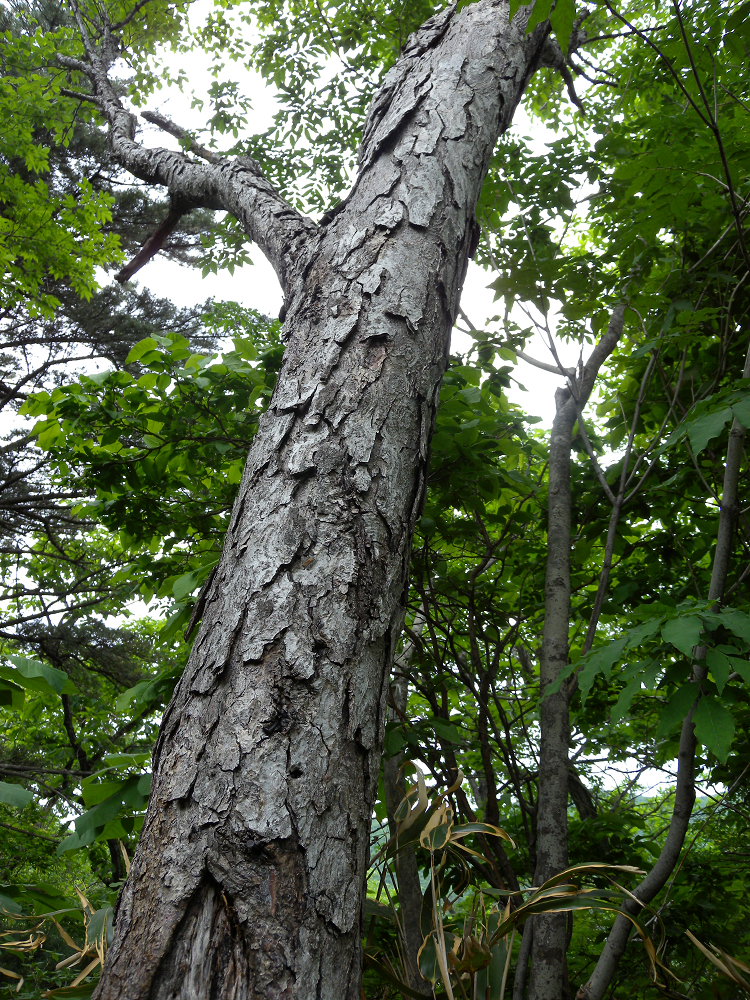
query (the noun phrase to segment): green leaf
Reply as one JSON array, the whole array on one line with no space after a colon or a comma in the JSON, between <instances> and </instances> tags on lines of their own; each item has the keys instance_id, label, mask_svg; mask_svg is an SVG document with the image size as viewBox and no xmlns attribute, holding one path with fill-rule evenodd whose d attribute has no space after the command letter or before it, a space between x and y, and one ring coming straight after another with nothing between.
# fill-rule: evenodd
<instances>
[{"instance_id":1,"label":"green leaf","mask_svg":"<svg viewBox=\"0 0 750 1000\"><path fill-rule=\"evenodd\" d=\"M648 620L640 625L628 630L627 635L628 638L627 645L629 649L634 649L641 645L644 641L655 633L663 620L663 617L657 617Z\"/></svg>"},{"instance_id":2,"label":"green leaf","mask_svg":"<svg viewBox=\"0 0 750 1000\"><path fill-rule=\"evenodd\" d=\"M90 981L88 980L74 987L63 987L45 992L45 997L52 998L59 998L59 1000L89 1000L98 984L99 980L96 978Z\"/></svg>"},{"instance_id":3,"label":"green leaf","mask_svg":"<svg viewBox=\"0 0 750 1000\"><path fill-rule=\"evenodd\" d=\"M575 0L556 0L554 7L550 15L550 20L552 28L563 52L567 55L572 30L575 19Z\"/></svg>"},{"instance_id":4,"label":"green leaf","mask_svg":"<svg viewBox=\"0 0 750 1000\"><path fill-rule=\"evenodd\" d=\"M16 711L23 709L25 698L25 694L23 689L17 685L6 680L2 679L0 670L0 707L6 707Z\"/></svg>"},{"instance_id":5,"label":"green leaf","mask_svg":"<svg viewBox=\"0 0 750 1000\"><path fill-rule=\"evenodd\" d=\"M383 751L386 758L390 758L401 752L406 743L406 739L403 732L403 725L400 723L388 723L386 729Z\"/></svg>"},{"instance_id":6,"label":"green leaf","mask_svg":"<svg viewBox=\"0 0 750 1000\"><path fill-rule=\"evenodd\" d=\"M703 624L701 619L694 615L686 615L677 618L669 619L661 628L662 637L686 656L692 658L694 646L699 645Z\"/></svg>"},{"instance_id":7,"label":"green leaf","mask_svg":"<svg viewBox=\"0 0 750 1000\"><path fill-rule=\"evenodd\" d=\"M739 401L732 404L732 410L734 415L739 422L746 430L750 430L750 394Z\"/></svg>"},{"instance_id":8,"label":"green leaf","mask_svg":"<svg viewBox=\"0 0 750 1000\"><path fill-rule=\"evenodd\" d=\"M585 659L585 664L578 674L578 679L581 692L582 705L584 705L589 694L595 678L598 673L603 673L608 679L613 666L620 658L628 642L628 637L624 636L592 651Z\"/></svg>"},{"instance_id":9,"label":"green leaf","mask_svg":"<svg viewBox=\"0 0 750 1000\"><path fill-rule=\"evenodd\" d=\"M0 892L0 913L13 914L18 914L22 913L22 907L14 900L8 896Z\"/></svg>"},{"instance_id":10,"label":"green leaf","mask_svg":"<svg viewBox=\"0 0 750 1000\"><path fill-rule=\"evenodd\" d=\"M536 26L549 18L553 0L536 0L530 17L527 24L526 33L529 34Z\"/></svg>"},{"instance_id":11,"label":"green leaf","mask_svg":"<svg viewBox=\"0 0 750 1000\"><path fill-rule=\"evenodd\" d=\"M151 774L131 776L121 781L106 784L108 793L112 784L116 787L114 791L75 820L75 832L64 839L57 849L58 855L90 844L100 838L110 822L116 819L122 811L143 809L147 803L151 784ZM94 785L91 793L94 798L98 786Z\"/></svg>"},{"instance_id":12,"label":"green leaf","mask_svg":"<svg viewBox=\"0 0 750 1000\"><path fill-rule=\"evenodd\" d=\"M198 587L199 583L194 572L189 572L179 577L173 584L172 591L174 597L176 601L180 601L192 593Z\"/></svg>"},{"instance_id":13,"label":"green leaf","mask_svg":"<svg viewBox=\"0 0 750 1000\"><path fill-rule=\"evenodd\" d=\"M750 616L736 609L725 609L720 613L723 624L735 635L750 643Z\"/></svg>"},{"instance_id":14,"label":"green leaf","mask_svg":"<svg viewBox=\"0 0 750 1000\"><path fill-rule=\"evenodd\" d=\"M735 732L735 724L731 712L713 697L705 695L700 699L693 716L696 739L717 757L722 763L726 762Z\"/></svg>"},{"instance_id":15,"label":"green leaf","mask_svg":"<svg viewBox=\"0 0 750 1000\"><path fill-rule=\"evenodd\" d=\"M0 676L12 681L27 690L32 690L59 695L76 693L77 689L69 679L68 674L63 671L44 663L31 659L19 656L8 656L7 659L14 665L15 669L0 666Z\"/></svg>"},{"instance_id":16,"label":"green leaf","mask_svg":"<svg viewBox=\"0 0 750 1000\"><path fill-rule=\"evenodd\" d=\"M719 435L732 417L732 410L728 407L716 412L708 413L691 422L687 427L687 431L691 446L696 455L700 454L710 440Z\"/></svg>"},{"instance_id":17,"label":"green leaf","mask_svg":"<svg viewBox=\"0 0 750 1000\"><path fill-rule=\"evenodd\" d=\"M159 345L155 339L148 337L136 344L131 350L126 359L126 365L137 361L144 355L150 351L156 349Z\"/></svg>"},{"instance_id":18,"label":"green leaf","mask_svg":"<svg viewBox=\"0 0 750 1000\"><path fill-rule=\"evenodd\" d=\"M0 781L0 802L12 806L19 808L24 808L33 800L33 794L20 785L8 783Z\"/></svg>"},{"instance_id":19,"label":"green leaf","mask_svg":"<svg viewBox=\"0 0 750 1000\"><path fill-rule=\"evenodd\" d=\"M669 734L676 724L682 722L686 717L698 694L697 685L689 683L679 688L670 698L663 708L656 732L656 738L660 739Z\"/></svg>"},{"instance_id":20,"label":"green leaf","mask_svg":"<svg viewBox=\"0 0 750 1000\"><path fill-rule=\"evenodd\" d=\"M733 670L737 672L745 683L750 685L750 662L736 657L730 657L730 660Z\"/></svg>"},{"instance_id":21,"label":"green leaf","mask_svg":"<svg viewBox=\"0 0 750 1000\"><path fill-rule=\"evenodd\" d=\"M379 902L367 896L365 902L365 915L368 917L377 917L388 921L395 924L395 919L391 907Z\"/></svg>"},{"instance_id":22,"label":"green leaf","mask_svg":"<svg viewBox=\"0 0 750 1000\"><path fill-rule=\"evenodd\" d=\"M717 649L712 648L707 650L706 658L706 662L712 674L717 686L718 693L721 694L733 669L732 662L726 654Z\"/></svg>"},{"instance_id":23,"label":"green leaf","mask_svg":"<svg viewBox=\"0 0 750 1000\"><path fill-rule=\"evenodd\" d=\"M620 693L618 700L611 712L611 722L618 722L628 714L633 699L640 690L642 684L647 688L653 687L660 665L659 661L651 659L644 661L640 661L636 664L631 665L625 673L631 678Z\"/></svg>"},{"instance_id":24,"label":"green leaf","mask_svg":"<svg viewBox=\"0 0 750 1000\"><path fill-rule=\"evenodd\" d=\"M463 743L461 735L455 724L439 717L434 717L428 721L440 739L450 743L459 744Z\"/></svg>"}]
</instances>

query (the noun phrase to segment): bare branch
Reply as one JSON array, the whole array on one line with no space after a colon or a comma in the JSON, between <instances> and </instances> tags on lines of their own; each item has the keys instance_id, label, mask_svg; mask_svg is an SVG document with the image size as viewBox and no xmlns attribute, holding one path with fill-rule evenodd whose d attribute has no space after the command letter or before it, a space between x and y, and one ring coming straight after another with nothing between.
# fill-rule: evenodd
<instances>
[{"instance_id":1,"label":"bare branch","mask_svg":"<svg viewBox=\"0 0 750 1000\"><path fill-rule=\"evenodd\" d=\"M73 99L86 102L90 102L101 108L101 101L96 96L65 88L60 88L60 93Z\"/></svg>"},{"instance_id":2,"label":"bare branch","mask_svg":"<svg viewBox=\"0 0 750 1000\"><path fill-rule=\"evenodd\" d=\"M141 113L142 118L182 141L187 143L186 149L211 163L220 163L222 158L199 144L190 136L189 132L157 112L146 111Z\"/></svg>"},{"instance_id":3,"label":"bare branch","mask_svg":"<svg viewBox=\"0 0 750 1000\"><path fill-rule=\"evenodd\" d=\"M557 365L551 365L537 360L531 357L524 352L516 348L512 348L517 357L538 368L556 375L560 375L570 378L575 376L575 368L567 368Z\"/></svg>"},{"instance_id":4,"label":"bare branch","mask_svg":"<svg viewBox=\"0 0 750 1000\"><path fill-rule=\"evenodd\" d=\"M108 76L108 68L117 49L108 24L101 44L92 41L80 12L74 5L74 12L87 56L86 62L59 55L57 60L67 68L84 74L91 80L94 96L108 124L110 145L115 158L130 173L149 184L166 186L174 205L183 213L195 208L205 208L226 211L237 219L248 237L257 244L275 269L285 294L289 292L305 265L311 239L318 230L317 224L290 206L266 179L257 163L249 157L221 158L192 142L190 148L208 162L197 162L184 153L161 148L149 149L136 140L136 118L123 105ZM155 253L177 221L171 213L129 267L138 262L139 268ZM186 131L153 111L143 117L181 139L188 137Z\"/></svg>"},{"instance_id":5,"label":"bare branch","mask_svg":"<svg viewBox=\"0 0 750 1000\"><path fill-rule=\"evenodd\" d=\"M177 226L185 212L176 203L159 226L145 242L134 258L115 275L115 279L121 284L125 283L151 259L163 246L169 236Z\"/></svg>"}]
</instances>

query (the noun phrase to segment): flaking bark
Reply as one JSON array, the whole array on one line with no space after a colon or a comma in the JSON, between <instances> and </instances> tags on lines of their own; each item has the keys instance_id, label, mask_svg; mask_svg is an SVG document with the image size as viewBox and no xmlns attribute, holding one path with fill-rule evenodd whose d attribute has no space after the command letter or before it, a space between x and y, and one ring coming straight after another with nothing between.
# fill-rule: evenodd
<instances>
[{"instance_id":1,"label":"flaking bark","mask_svg":"<svg viewBox=\"0 0 750 1000\"><path fill-rule=\"evenodd\" d=\"M507 126L543 47L546 24L525 35L528 8L508 22L508 3L484 0L457 12L453 6L425 23L410 39L374 102L364 132L359 177L343 209L322 229L283 204L251 161L195 162L183 154L141 149L135 141L133 117L119 107L103 72L94 73L94 86L109 122L113 149L130 171L199 203L232 211L275 266L285 292L287 349L273 399L252 445L218 571L206 594L204 616L186 670L164 718L154 757L154 786L138 850L117 910L115 936L96 996L101 1000L181 998L359 998L362 900L383 727L387 671L401 627L412 530L423 500L430 436L468 255L476 243L475 207L496 138Z\"/></svg>"}]
</instances>

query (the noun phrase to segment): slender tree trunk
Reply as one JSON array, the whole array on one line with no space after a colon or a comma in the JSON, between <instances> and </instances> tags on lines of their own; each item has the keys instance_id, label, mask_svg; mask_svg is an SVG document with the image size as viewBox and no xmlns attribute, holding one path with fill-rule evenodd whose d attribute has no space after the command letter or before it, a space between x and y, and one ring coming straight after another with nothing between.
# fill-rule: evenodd
<instances>
[{"instance_id":1,"label":"slender tree trunk","mask_svg":"<svg viewBox=\"0 0 750 1000\"><path fill-rule=\"evenodd\" d=\"M689 826L695 799L695 758L696 742L694 734L693 711L692 707L682 725L678 755L678 768L674 805L666 840L654 867L634 891L634 896L644 904L651 902L665 885L678 861ZM719 524L708 597L710 601L721 602L725 591L735 532L740 510L738 488L746 430L735 417L732 424L727 451ZM577 1000L602 1000L627 945L633 924L625 917L618 915L589 981L577 991ZM705 667L700 664L706 654L705 646L694 649L693 680L698 684L705 676ZM641 910L637 902L631 900L622 908L633 914ZM749 347L742 378L750 378L750 351Z\"/></svg>"},{"instance_id":2,"label":"slender tree trunk","mask_svg":"<svg viewBox=\"0 0 750 1000\"><path fill-rule=\"evenodd\" d=\"M237 203L248 232L265 246L285 284L287 349L275 394L251 448L218 571L208 592L203 620L185 672L164 718L155 754L152 796L131 873L118 905L115 936L96 996L102 1000L359 999L361 971L361 919L371 817L379 764L389 663L401 628L412 531L423 499L430 434L467 261L477 242L475 207L497 136L505 129L540 56L547 25L525 35L528 7L509 22L507 2L481 0L460 10L446 9L413 34L375 99L364 130L360 175L346 203L326 227L310 229L262 183L251 160L229 166L194 163L165 152L163 172L150 151L133 153L133 131L98 64L91 76L103 99L118 157L181 191L195 174L210 205ZM278 235L287 226L291 244Z\"/></svg>"},{"instance_id":3,"label":"slender tree trunk","mask_svg":"<svg viewBox=\"0 0 750 1000\"><path fill-rule=\"evenodd\" d=\"M568 662L571 582L570 577L571 515L570 460L572 433L578 410L582 410L588 400L600 367L615 347L622 333L624 308L619 305L614 311L607 331L592 353L581 379L556 392L556 411L550 441L547 560L545 584L545 615L540 664L540 725L541 735L537 813L537 862L533 884L539 885L566 867L568 862L568 838L567 815L569 772L569 716L567 692L563 686L556 694L544 697L547 686L554 683ZM561 1000L565 980L567 940L567 919L565 914L536 914L534 918L529 989L530 1000Z\"/></svg>"},{"instance_id":4,"label":"slender tree trunk","mask_svg":"<svg viewBox=\"0 0 750 1000\"><path fill-rule=\"evenodd\" d=\"M568 662L568 641L570 610L570 554L571 532L570 456L572 431L576 418L576 411L569 390L558 389L556 393L556 413L553 423L550 441L547 563L545 587L545 617L540 663L540 691L555 681ZM567 692L563 685L556 694L543 698L540 707L541 742L537 822L537 863L533 883L538 886L568 865L567 824L569 727ZM535 1000L560 1000L565 960L566 925L565 914L535 915L531 954L531 970L529 980L529 996Z\"/></svg>"}]
</instances>

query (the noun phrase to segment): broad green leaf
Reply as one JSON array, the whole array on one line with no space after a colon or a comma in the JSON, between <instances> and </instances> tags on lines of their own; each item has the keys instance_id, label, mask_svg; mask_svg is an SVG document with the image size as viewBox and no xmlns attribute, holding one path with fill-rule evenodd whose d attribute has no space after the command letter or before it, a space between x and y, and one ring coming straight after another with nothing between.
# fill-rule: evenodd
<instances>
[{"instance_id":1,"label":"broad green leaf","mask_svg":"<svg viewBox=\"0 0 750 1000\"><path fill-rule=\"evenodd\" d=\"M383 751L386 757L390 758L401 752L406 744L406 739L403 732L403 724L399 723L387 723L384 740Z\"/></svg>"},{"instance_id":2,"label":"broad green leaf","mask_svg":"<svg viewBox=\"0 0 750 1000\"><path fill-rule=\"evenodd\" d=\"M25 699L25 691L19 686L2 678L0 670L0 707L12 708L12 710L19 711L23 708Z\"/></svg>"},{"instance_id":3,"label":"broad green leaf","mask_svg":"<svg viewBox=\"0 0 750 1000\"><path fill-rule=\"evenodd\" d=\"M628 637L624 636L592 651L585 659L583 668L578 672L578 679L581 692L581 701L584 706L595 678L600 672L609 678L613 666L620 658L628 643Z\"/></svg>"},{"instance_id":4,"label":"broad green leaf","mask_svg":"<svg viewBox=\"0 0 750 1000\"><path fill-rule=\"evenodd\" d=\"M116 786L116 790L75 820L75 832L64 839L57 849L58 855L90 844L101 837L108 824L117 818L122 810L142 810L147 803L151 784L151 774L130 776L122 781L111 783ZM87 786L93 789L94 797L98 786Z\"/></svg>"},{"instance_id":5,"label":"broad green leaf","mask_svg":"<svg viewBox=\"0 0 750 1000\"><path fill-rule=\"evenodd\" d=\"M748 660L735 657L729 657L733 670L737 672L745 683L750 685L750 663Z\"/></svg>"},{"instance_id":6,"label":"broad green leaf","mask_svg":"<svg viewBox=\"0 0 750 1000\"><path fill-rule=\"evenodd\" d=\"M722 763L726 762L734 736L735 728L734 718L729 710L713 697L705 695L700 700L693 715L696 739L715 755Z\"/></svg>"},{"instance_id":7,"label":"broad green leaf","mask_svg":"<svg viewBox=\"0 0 750 1000\"><path fill-rule=\"evenodd\" d=\"M515 847L515 843L508 833L502 829L491 824L479 822L469 823L454 827L451 836L451 840L456 840L469 835L478 833L493 836L497 836L509 842Z\"/></svg>"},{"instance_id":8,"label":"broad green leaf","mask_svg":"<svg viewBox=\"0 0 750 1000\"><path fill-rule=\"evenodd\" d=\"M691 446L696 455L700 454L711 439L721 434L728 421L732 419L732 411L729 407L717 412L708 413L693 421L688 425L687 430Z\"/></svg>"},{"instance_id":9,"label":"broad green leaf","mask_svg":"<svg viewBox=\"0 0 750 1000\"><path fill-rule=\"evenodd\" d=\"M670 698L664 707L657 727L656 734L657 738L662 738L670 733L676 724L683 721L693 705L698 694L697 685L688 683L679 688Z\"/></svg>"},{"instance_id":10,"label":"broad green leaf","mask_svg":"<svg viewBox=\"0 0 750 1000\"><path fill-rule=\"evenodd\" d=\"M87 928L87 942L93 943L97 941L105 941L107 945L111 944L113 928L113 907L109 905L98 909L90 916Z\"/></svg>"},{"instance_id":11,"label":"broad green leaf","mask_svg":"<svg viewBox=\"0 0 750 1000\"><path fill-rule=\"evenodd\" d=\"M627 630L627 645L629 649L634 649L641 645L645 640L653 635L658 629L663 620L662 616L647 620L643 624Z\"/></svg>"},{"instance_id":12,"label":"broad green leaf","mask_svg":"<svg viewBox=\"0 0 750 1000\"><path fill-rule=\"evenodd\" d=\"M417 960L422 977L434 985L441 977L440 966L438 956L438 948L437 931L432 930L423 942L418 952ZM444 935L446 953L450 953L453 946L454 934L445 930Z\"/></svg>"},{"instance_id":13,"label":"broad green leaf","mask_svg":"<svg viewBox=\"0 0 750 1000\"><path fill-rule=\"evenodd\" d=\"M612 722L619 722L628 714L634 697L641 690L641 677L636 677L629 682L621 691L617 702L611 711L610 716Z\"/></svg>"},{"instance_id":14,"label":"broad green leaf","mask_svg":"<svg viewBox=\"0 0 750 1000\"><path fill-rule=\"evenodd\" d=\"M157 341L150 337L148 337L136 344L131 350L126 359L126 365L137 361L150 351L158 348Z\"/></svg>"},{"instance_id":15,"label":"broad green leaf","mask_svg":"<svg viewBox=\"0 0 750 1000\"><path fill-rule=\"evenodd\" d=\"M28 805L33 799L34 794L17 784L13 784L0 781L0 801L4 804L16 807L21 809Z\"/></svg>"},{"instance_id":16,"label":"broad green leaf","mask_svg":"<svg viewBox=\"0 0 750 1000\"><path fill-rule=\"evenodd\" d=\"M56 998L56 1000L89 1000L92 996L94 991L98 985L99 980L95 977L92 981L88 979L77 986L67 987L63 987L45 992L45 998Z\"/></svg>"},{"instance_id":17,"label":"broad green leaf","mask_svg":"<svg viewBox=\"0 0 750 1000\"><path fill-rule=\"evenodd\" d=\"M628 668L623 679L631 678L621 692L616 703L611 712L610 718L614 722L620 721L629 711L633 699L643 685L648 689L652 687L660 667L659 661L654 659L640 661Z\"/></svg>"},{"instance_id":18,"label":"broad green leaf","mask_svg":"<svg viewBox=\"0 0 750 1000\"><path fill-rule=\"evenodd\" d=\"M732 410L734 415L739 422L746 430L750 430L750 394L739 401L732 404Z\"/></svg>"},{"instance_id":19,"label":"broad green leaf","mask_svg":"<svg viewBox=\"0 0 750 1000\"><path fill-rule=\"evenodd\" d=\"M370 917L374 916L388 921L395 925L396 921L391 907L377 901L367 896L365 902L365 913L366 917Z\"/></svg>"},{"instance_id":20,"label":"broad green leaf","mask_svg":"<svg viewBox=\"0 0 750 1000\"><path fill-rule=\"evenodd\" d=\"M22 913L22 907L14 900L0 891L0 913L13 914L18 914Z\"/></svg>"},{"instance_id":21,"label":"broad green leaf","mask_svg":"<svg viewBox=\"0 0 750 1000\"><path fill-rule=\"evenodd\" d=\"M723 624L734 634L750 644L750 616L743 612L737 609L727 609L721 611L721 617Z\"/></svg>"},{"instance_id":22,"label":"broad green leaf","mask_svg":"<svg viewBox=\"0 0 750 1000\"><path fill-rule=\"evenodd\" d=\"M443 740L459 745L463 742L459 731L455 724L439 717L434 717L429 720L437 735Z\"/></svg>"},{"instance_id":23,"label":"broad green leaf","mask_svg":"<svg viewBox=\"0 0 750 1000\"><path fill-rule=\"evenodd\" d=\"M57 695L76 693L76 688L64 671L33 659L13 655L6 658L13 664L15 669L0 666L0 676L12 681L27 690L33 690Z\"/></svg>"},{"instance_id":24,"label":"broad green leaf","mask_svg":"<svg viewBox=\"0 0 750 1000\"><path fill-rule=\"evenodd\" d=\"M554 6L550 14L550 22L553 30L563 52L567 55L572 30L576 15L575 4L575 0L555 0Z\"/></svg>"},{"instance_id":25,"label":"broad green leaf","mask_svg":"<svg viewBox=\"0 0 750 1000\"><path fill-rule=\"evenodd\" d=\"M446 846L450 839L452 827L451 811L442 804L431 815L419 838L421 846L432 852L440 851Z\"/></svg>"},{"instance_id":26,"label":"broad green leaf","mask_svg":"<svg viewBox=\"0 0 750 1000\"><path fill-rule=\"evenodd\" d=\"M676 618L670 619L662 625L661 632L663 639L670 643L687 657L692 658L694 647L699 646L703 624L701 619L694 615L686 615Z\"/></svg>"},{"instance_id":27,"label":"broad green leaf","mask_svg":"<svg viewBox=\"0 0 750 1000\"><path fill-rule=\"evenodd\" d=\"M726 654L715 648L707 649L706 662L712 674L717 686L718 693L721 694L733 669L732 662Z\"/></svg>"},{"instance_id":28,"label":"broad green leaf","mask_svg":"<svg viewBox=\"0 0 750 1000\"><path fill-rule=\"evenodd\" d=\"M549 18L553 2L553 0L536 0L531 15L527 24L526 33L530 33L537 25Z\"/></svg>"}]
</instances>

